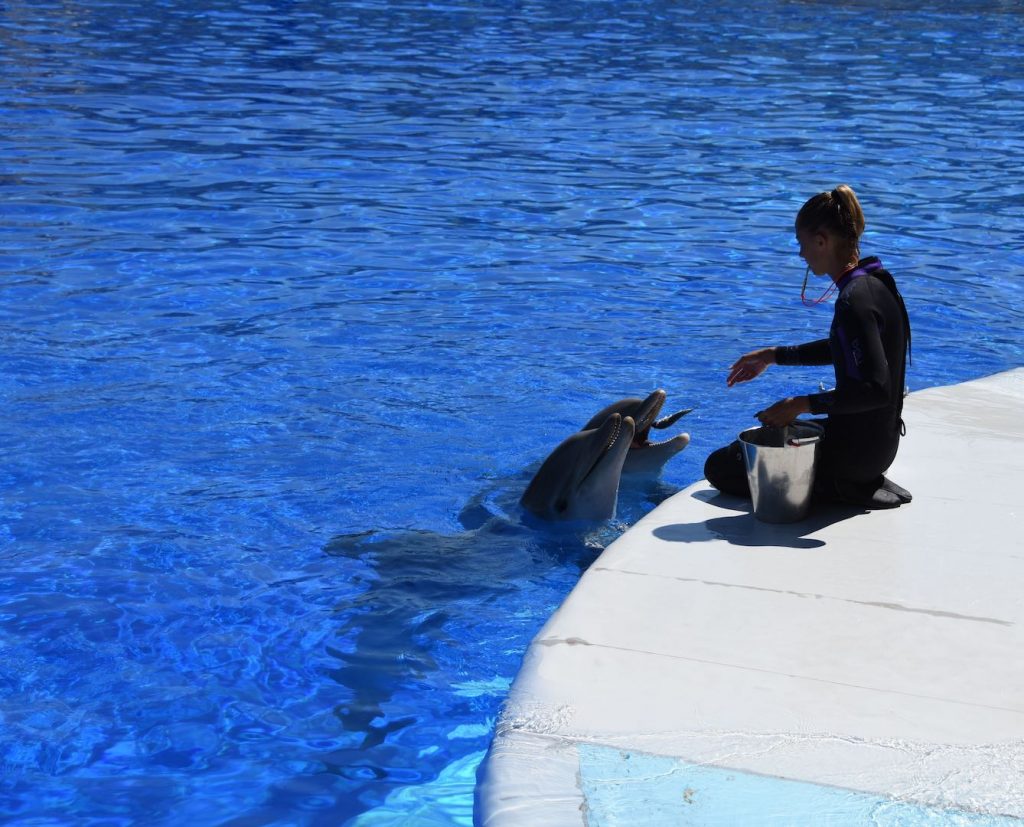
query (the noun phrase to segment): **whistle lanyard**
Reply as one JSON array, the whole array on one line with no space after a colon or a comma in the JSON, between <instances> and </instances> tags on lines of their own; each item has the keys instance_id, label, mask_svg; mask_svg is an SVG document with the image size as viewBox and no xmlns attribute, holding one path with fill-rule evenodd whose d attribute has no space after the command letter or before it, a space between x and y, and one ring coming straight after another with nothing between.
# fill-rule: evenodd
<instances>
[{"instance_id":1,"label":"whistle lanyard","mask_svg":"<svg viewBox=\"0 0 1024 827\"><path fill-rule=\"evenodd\" d=\"M809 266L805 269L805 274L801 291L801 300L804 305L808 307L814 307L828 300L835 292L837 288L837 283L833 282L817 300L808 300L805 294L810 270Z\"/></svg>"}]
</instances>

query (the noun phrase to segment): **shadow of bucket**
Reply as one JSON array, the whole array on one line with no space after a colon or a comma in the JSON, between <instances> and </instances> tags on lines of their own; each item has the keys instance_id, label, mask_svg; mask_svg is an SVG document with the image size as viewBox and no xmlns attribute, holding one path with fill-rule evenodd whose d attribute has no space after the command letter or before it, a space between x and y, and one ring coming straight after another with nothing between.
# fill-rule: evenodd
<instances>
[{"instance_id":1,"label":"shadow of bucket","mask_svg":"<svg viewBox=\"0 0 1024 827\"><path fill-rule=\"evenodd\" d=\"M823 428L815 423L798 420L786 428L755 427L741 432L739 438L742 447L755 516L760 520L770 523L787 523L802 520L809 510L814 482L816 462Z\"/></svg>"}]
</instances>

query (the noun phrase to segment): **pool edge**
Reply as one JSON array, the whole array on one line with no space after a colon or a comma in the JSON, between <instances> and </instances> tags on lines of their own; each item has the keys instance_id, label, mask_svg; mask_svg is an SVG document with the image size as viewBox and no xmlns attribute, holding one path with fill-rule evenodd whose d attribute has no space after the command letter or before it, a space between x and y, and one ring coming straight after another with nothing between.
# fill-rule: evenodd
<instances>
[{"instance_id":1,"label":"pool edge","mask_svg":"<svg viewBox=\"0 0 1024 827\"><path fill-rule=\"evenodd\" d=\"M475 798L475 824L496 827L588 824L591 805L581 783L578 744L597 744L656 755L670 754L717 766L714 726L702 733L686 731L687 744L680 744L679 710L671 692L646 699L647 711L622 710L603 718L600 693L571 686L567 680L585 661L578 656L604 634L599 617L613 593L621 615L638 619L635 641L658 624L658 595L609 591L605 579L639 574L643 566L664 564L650 557L665 552L651 544L654 531L686 543L732 552L745 540L738 535L724 541L715 531L700 533L712 522L761 531L737 505L719 497L701 480L659 505L605 550L530 644L479 774ZM893 512L874 512L822 525L804 536L765 526L763 548L784 557L820 545L853 555L878 543L878 529L896 530L909 566L940 552L956 557L957 546L974 538L976 523L953 523L957 508L987 522L988 537L1024 529L1024 517L1012 490L1024 470L1021 456L1004 451L1005 445L1024 438L1024 367L959 384L912 393L907 404L908 435L891 475L915 493L915 503ZM1024 708L986 713L994 697L971 698L972 685L958 684L923 701L927 708L909 725L895 726L903 685L844 688L843 700L862 708L852 728L861 727L870 716L870 701L855 694L884 691L892 707L888 721L870 720L865 728L878 738L889 728L893 738L915 735L924 743L958 743L971 737L954 727L932 730L930 722L953 702L970 708L973 724L982 736L1000 731L1024 740ZM954 627L957 635L983 634L993 653L1020 636L1024 613L989 612L1003 625L986 624L982 605L971 611L945 605L948 584L935 579L932 603L902 613L887 612L879 634L906 627L914 634L929 636L951 617L967 618ZM628 652L665 653L675 644L670 640L633 648L604 641L599 663L591 652L588 667L605 676L620 674L625 685L644 659ZM881 594L878 599L832 598L843 622L858 622L873 607L896 602ZM955 484L967 457L1005 468L1008 473L975 482L970 491ZM837 780L863 765L862 750L851 748L823 756L836 764ZM782 760L785 778L800 778L800 761L823 759L818 746ZM867 582L860 571L849 571L850 589L869 595L886 581ZM771 589L756 583L731 606L755 606ZM764 697L785 697L786 685L768 686L786 670L766 669ZM731 714L688 686L689 696L713 710L719 724ZM635 724L659 719L658 704L668 703L663 731ZM1020 667L992 662L993 671L1024 679ZM871 778L867 791L886 796L885 778ZM803 681L800 692L818 693L814 676L798 675ZM701 659L677 652L668 654L689 668ZM730 678L714 673L712 692L727 686ZM740 762L739 771L759 772L758 761ZM968 453L938 449L968 442ZM989 552L1005 557L1006 550L991 542ZM829 720L822 731L834 731L837 721ZM725 666L704 664L708 674ZM805 730L816 731L812 718ZM717 624L709 612L709 629Z\"/></svg>"}]
</instances>

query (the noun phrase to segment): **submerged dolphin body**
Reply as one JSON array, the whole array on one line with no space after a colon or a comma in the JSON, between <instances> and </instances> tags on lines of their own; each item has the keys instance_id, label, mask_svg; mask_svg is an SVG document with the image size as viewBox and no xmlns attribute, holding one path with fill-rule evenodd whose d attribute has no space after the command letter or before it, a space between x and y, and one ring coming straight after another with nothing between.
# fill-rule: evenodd
<instances>
[{"instance_id":1,"label":"submerged dolphin body","mask_svg":"<svg viewBox=\"0 0 1024 827\"><path fill-rule=\"evenodd\" d=\"M650 442L650 428L663 429L668 427L693 409L683 410L661 419L656 419L666 400L665 390L658 389L645 398L627 398L611 404L598 413L585 425L584 429L592 428L614 414L632 418L635 423L635 433L622 469L624 473L660 475L665 463L672 457L686 448L690 441L690 434L684 433L662 442Z\"/></svg>"},{"instance_id":2,"label":"submerged dolphin body","mask_svg":"<svg viewBox=\"0 0 1024 827\"><path fill-rule=\"evenodd\" d=\"M635 426L632 419L613 412L596 425L578 432L567 438L548 456L529 484L520 501L525 508L536 516L550 520L577 520L600 521L614 517L622 467L634 436Z\"/></svg>"}]
</instances>

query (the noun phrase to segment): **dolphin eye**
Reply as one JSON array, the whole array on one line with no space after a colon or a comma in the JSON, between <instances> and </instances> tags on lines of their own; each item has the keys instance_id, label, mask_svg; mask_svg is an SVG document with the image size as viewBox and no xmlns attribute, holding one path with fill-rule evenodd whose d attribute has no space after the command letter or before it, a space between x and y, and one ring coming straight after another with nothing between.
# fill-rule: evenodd
<instances>
[{"instance_id":1,"label":"dolphin eye","mask_svg":"<svg viewBox=\"0 0 1024 827\"><path fill-rule=\"evenodd\" d=\"M555 508L558 513L563 513L567 510L568 502L564 499L558 499L555 504Z\"/></svg>"}]
</instances>

